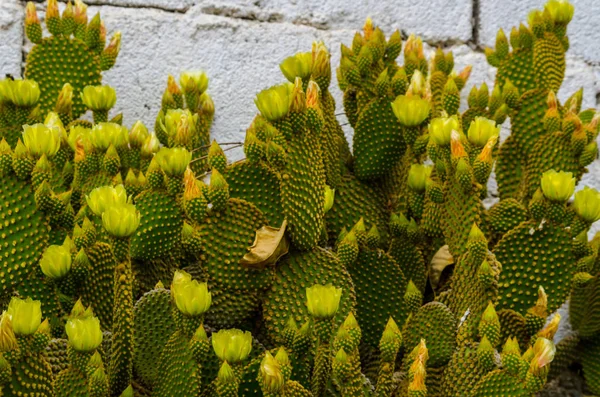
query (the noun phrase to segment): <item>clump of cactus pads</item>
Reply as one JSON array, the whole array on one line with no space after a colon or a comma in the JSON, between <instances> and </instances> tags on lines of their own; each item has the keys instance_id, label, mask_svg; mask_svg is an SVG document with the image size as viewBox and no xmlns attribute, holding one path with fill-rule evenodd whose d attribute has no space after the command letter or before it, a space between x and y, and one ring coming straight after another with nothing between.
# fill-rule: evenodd
<instances>
[{"instance_id":1,"label":"clump of cactus pads","mask_svg":"<svg viewBox=\"0 0 600 397\"><path fill-rule=\"evenodd\" d=\"M454 71L453 53L438 49L427 59L421 39L411 34L405 42L398 30L387 37L370 19L342 50L336 78L343 95L343 108L354 133L352 151L336 118L330 52L323 41L278 62L285 80L256 94L257 115L249 122L243 144L209 139L215 109L204 72L181 72L179 82L169 76L154 129L109 114L120 93L101 83L101 71L114 66L121 36L106 43L104 24L97 15L89 23L81 1L60 6L49 0L45 20L50 36L44 37L34 4L28 4L25 31L34 46L27 60L25 80L0 80L0 257L0 395L79 396L443 396L532 396L576 362L591 393L600 394L600 328L599 235L588 241L588 231L600 217L600 193L579 183L596 156L600 118L593 109L581 110L581 91L561 104L555 97L565 75L566 29L574 10L567 1L551 0L508 37L500 31L494 50L486 50L488 62L499 69L493 87L483 84L470 90L464 113L459 98L472 70ZM487 208L489 178L495 168L501 201ZM230 164L225 153L230 144L243 146L246 159ZM505 118L510 118L512 134L499 145L499 133ZM568 324L573 332L559 341L558 329ZM553 313L567 300L569 316ZM91 109L92 121L78 118Z\"/></svg>"}]
</instances>

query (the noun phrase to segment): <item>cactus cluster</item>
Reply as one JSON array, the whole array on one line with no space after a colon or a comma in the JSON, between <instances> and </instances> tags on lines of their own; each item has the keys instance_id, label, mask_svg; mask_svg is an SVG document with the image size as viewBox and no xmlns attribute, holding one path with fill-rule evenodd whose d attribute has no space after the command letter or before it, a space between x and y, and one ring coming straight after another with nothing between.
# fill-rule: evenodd
<instances>
[{"instance_id":1,"label":"cactus cluster","mask_svg":"<svg viewBox=\"0 0 600 397\"><path fill-rule=\"evenodd\" d=\"M555 98L565 73L566 32L574 7L564 0L552 0L507 36L500 30L494 49L486 49L487 61L498 70L492 91L484 84L471 90L465 112L459 100L472 69L454 70L453 53L438 49L427 59L421 39L411 35L404 43L399 30L387 37L369 18L349 46L342 45L337 77L345 114L354 132L351 149L336 118L330 52L322 41L280 62L286 81L256 94L257 113L245 132L243 160L230 164L221 146L209 136L215 109L204 72L184 72L178 81L170 75L152 134L140 121L125 128L122 115L108 116L116 101L116 90L101 84L101 73L114 65L121 45L118 32L106 46L105 29L99 14L89 22L83 2L68 3L61 14L56 0L48 0L45 23L51 36L44 38L34 3L28 4L24 31L34 45L27 59L24 80L0 80L0 307L0 396L345 396L533 396L571 364L580 365L590 393L600 394L600 235L588 241L590 226L600 219L600 192L588 187L573 193L587 166L596 159L600 116L592 109L581 109L581 91L562 104ZM495 168L501 201L487 208L488 179ZM574 332L559 341L554 336L567 320ZM510 118L511 135L500 143L501 123ZM569 320L554 312L568 301ZM91 110L94 122L79 117Z\"/></svg>"}]
</instances>

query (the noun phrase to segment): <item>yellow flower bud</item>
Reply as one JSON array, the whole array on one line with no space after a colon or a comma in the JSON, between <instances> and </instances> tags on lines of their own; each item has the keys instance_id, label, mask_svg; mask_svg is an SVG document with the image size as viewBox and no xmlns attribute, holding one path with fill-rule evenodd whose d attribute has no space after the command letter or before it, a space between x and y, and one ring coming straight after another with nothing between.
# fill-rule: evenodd
<instances>
[{"instance_id":1,"label":"yellow flower bud","mask_svg":"<svg viewBox=\"0 0 600 397\"><path fill-rule=\"evenodd\" d=\"M431 106L428 101L415 96L410 96L399 95L392 103L392 108L395 115L402 125L409 127L413 126L417 126L427 119L431 110Z\"/></svg>"},{"instance_id":2,"label":"yellow flower bud","mask_svg":"<svg viewBox=\"0 0 600 397\"><path fill-rule=\"evenodd\" d=\"M5 310L0 318L0 352L6 352L17 348L18 346L17 340L13 330L11 318L9 314Z\"/></svg>"},{"instance_id":3,"label":"yellow flower bud","mask_svg":"<svg viewBox=\"0 0 600 397\"><path fill-rule=\"evenodd\" d=\"M557 172L553 170L549 170L542 175L541 184L542 191L547 199L558 202L566 202L574 192L576 181L571 172Z\"/></svg>"},{"instance_id":4,"label":"yellow flower bud","mask_svg":"<svg viewBox=\"0 0 600 397\"><path fill-rule=\"evenodd\" d=\"M42 315L41 306L41 302L37 300L32 300L31 298L23 299L13 297L9 304L7 312L12 322L12 329L16 335L23 335L25 336L34 334L37 330L41 323Z\"/></svg>"},{"instance_id":5,"label":"yellow flower bud","mask_svg":"<svg viewBox=\"0 0 600 397\"><path fill-rule=\"evenodd\" d=\"M255 103L261 115L270 121L275 121L281 119L288 113L292 98L292 94L294 85L291 83L286 83L274 86L260 92L255 99Z\"/></svg>"},{"instance_id":6,"label":"yellow flower bud","mask_svg":"<svg viewBox=\"0 0 600 397\"><path fill-rule=\"evenodd\" d=\"M29 153L36 157L40 157L45 154L49 158L53 157L58 151L60 147L60 136L57 131L49 128L42 124L36 124L32 125L23 125L23 142Z\"/></svg>"},{"instance_id":7,"label":"yellow flower bud","mask_svg":"<svg viewBox=\"0 0 600 397\"><path fill-rule=\"evenodd\" d=\"M427 86L423 74L419 70L415 70L411 78L410 84L408 90L407 90L411 95L425 97L426 93Z\"/></svg>"},{"instance_id":8,"label":"yellow flower bud","mask_svg":"<svg viewBox=\"0 0 600 397\"><path fill-rule=\"evenodd\" d=\"M61 246L57 245L50 245L45 250L40 261L40 266L44 274L48 277L57 279L63 277L70 271L72 262L69 248L64 245Z\"/></svg>"},{"instance_id":9,"label":"yellow flower bud","mask_svg":"<svg viewBox=\"0 0 600 397\"><path fill-rule=\"evenodd\" d=\"M226 329L212 334L212 345L216 355L221 361L225 361L232 364L236 364L240 363L246 359L252 350L252 336L250 332L236 329Z\"/></svg>"},{"instance_id":10,"label":"yellow flower bud","mask_svg":"<svg viewBox=\"0 0 600 397\"><path fill-rule=\"evenodd\" d=\"M117 185L116 187L106 186L100 187L93 190L86 197L87 204L96 215L101 216L109 207L118 206L128 203L128 199L126 191L123 185Z\"/></svg>"},{"instance_id":11,"label":"yellow flower bud","mask_svg":"<svg viewBox=\"0 0 600 397\"><path fill-rule=\"evenodd\" d=\"M471 143L477 146L482 147L487 143L490 138L499 136L500 131L501 127L495 125L497 124L493 121L483 117L476 117L471 123L468 132L468 138Z\"/></svg>"},{"instance_id":12,"label":"yellow flower bud","mask_svg":"<svg viewBox=\"0 0 600 397\"><path fill-rule=\"evenodd\" d=\"M206 74L202 71L186 71L181 74L180 78L180 82L181 86L186 93L193 92L200 94L204 93L207 89L209 80Z\"/></svg>"},{"instance_id":13,"label":"yellow flower bud","mask_svg":"<svg viewBox=\"0 0 600 397\"><path fill-rule=\"evenodd\" d=\"M425 165L419 164L412 164L410 168L407 183L409 188L417 192L424 192L426 188L427 182L430 176L433 169L432 166Z\"/></svg>"},{"instance_id":14,"label":"yellow flower bud","mask_svg":"<svg viewBox=\"0 0 600 397\"><path fill-rule=\"evenodd\" d=\"M38 85L35 81L31 80L14 80L11 85L11 99L14 104L18 106L27 107L31 107L35 106L38 102L40 95L40 90Z\"/></svg>"},{"instance_id":15,"label":"yellow flower bud","mask_svg":"<svg viewBox=\"0 0 600 397\"><path fill-rule=\"evenodd\" d=\"M116 104L116 91L111 87L107 85L104 86L100 85L98 86L85 86L81 94L81 99L86 107L94 111L108 111Z\"/></svg>"},{"instance_id":16,"label":"yellow flower bud","mask_svg":"<svg viewBox=\"0 0 600 397\"><path fill-rule=\"evenodd\" d=\"M548 11L551 16L553 21L560 24L564 25L568 24L571 20L574 14L574 8L572 4L570 4L568 0L551 0L546 3L545 7L545 11Z\"/></svg>"},{"instance_id":17,"label":"yellow flower bud","mask_svg":"<svg viewBox=\"0 0 600 397\"><path fill-rule=\"evenodd\" d=\"M334 203L335 193L335 189L333 189L326 185L325 190L325 196L324 213L326 213L333 207Z\"/></svg>"},{"instance_id":18,"label":"yellow flower bud","mask_svg":"<svg viewBox=\"0 0 600 397\"><path fill-rule=\"evenodd\" d=\"M328 76L331 73L330 68L330 54L328 50L322 41L313 42L312 47L312 73L314 77ZM326 87L322 87L325 89Z\"/></svg>"},{"instance_id":19,"label":"yellow flower bud","mask_svg":"<svg viewBox=\"0 0 600 397\"><path fill-rule=\"evenodd\" d=\"M321 319L330 319L335 315L338 309L342 293L342 289L329 284L325 286L316 283L315 285L306 289L307 303L308 312L313 317Z\"/></svg>"},{"instance_id":20,"label":"yellow flower bud","mask_svg":"<svg viewBox=\"0 0 600 397\"><path fill-rule=\"evenodd\" d=\"M285 59L285 60L280 63L280 69L286 78L291 82L295 82L296 77L300 77L304 83L310 77L312 70L312 52L304 52L302 53L298 53Z\"/></svg>"},{"instance_id":21,"label":"yellow flower bud","mask_svg":"<svg viewBox=\"0 0 600 397\"><path fill-rule=\"evenodd\" d=\"M162 147L155 156L156 161L162 170L169 176L179 176L183 175L191 160L192 153L183 148L170 148Z\"/></svg>"},{"instance_id":22,"label":"yellow flower bud","mask_svg":"<svg viewBox=\"0 0 600 397\"><path fill-rule=\"evenodd\" d=\"M190 316L198 316L203 314L208 311L212 303L212 295L208 290L207 283L201 283L196 280L192 280L191 275L184 271L176 271L171 286L171 293L175 301L177 308L184 314Z\"/></svg>"},{"instance_id":23,"label":"yellow flower bud","mask_svg":"<svg viewBox=\"0 0 600 397\"><path fill-rule=\"evenodd\" d=\"M56 111L62 113L70 113L72 108L73 102L73 87L69 83L63 84L63 86L59 94L58 99L56 105Z\"/></svg>"},{"instance_id":24,"label":"yellow flower bud","mask_svg":"<svg viewBox=\"0 0 600 397\"><path fill-rule=\"evenodd\" d=\"M92 315L87 316L68 319L65 329L68 337L69 344L77 351L84 352L91 352L98 348L102 342L103 336L98 318Z\"/></svg>"},{"instance_id":25,"label":"yellow flower bud","mask_svg":"<svg viewBox=\"0 0 600 397\"><path fill-rule=\"evenodd\" d=\"M143 156L149 157L158 152L160 148L160 143L156 136L152 134L147 137L141 149L141 152Z\"/></svg>"},{"instance_id":26,"label":"yellow flower bud","mask_svg":"<svg viewBox=\"0 0 600 397\"><path fill-rule=\"evenodd\" d=\"M102 151L106 151L111 144L117 147L121 147L127 144L129 139L127 128L118 124L109 122L102 122L94 125L89 134L89 139L95 148Z\"/></svg>"},{"instance_id":27,"label":"yellow flower bud","mask_svg":"<svg viewBox=\"0 0 600 397\"><path fill-rule=\"evenodd\" d=\"M121 204L119 205L115 205L108 208L102 213L102 222L103 226L109 234L115 237L129 237L135 232L139 225L141 216L133 204Z\"/></svg>"},{"instance_id":28,"label":"yellow flower bud","mask_svg":"<svg viewBox=\"0 0 600 397\"><path fill-rule=\"evenodd\" d=\"M433 142L438 145L442 146L446 146L450 144L452 130L459 130L459 124L458 117L455 115L451 117L442 117L433 119L430 123L428 128L430 136Z\"/></svg>"},{"instance_id":29,"label":"yellow flower bud","mask_svg":"<svg viewBox=\"0 0 600 397\"><path fill-rule=\"evenodd\" d=\"M284 385L284 379L283 374L281 370L279 362L267 351L261 363L259 372L262 382L262 386L266 393L275 394L280 392Z\"/></svg>"},{"instance_id":30,"label":"yellow flower bud","mask_svg":"<svg viewBox=\"0 0 600 397\"><path fill-rule=\"evenodd\" d=\"M130 134L129 140L133 147L142 147L150 136L147 128L142 122L138 120L134 124L131 129Z\"/></svg>"},{"instance_id":31,"label":"yellow flower bud","mask_svg":"<svg viewBox=\"0 0 600 397\"><path fill-rule=\"evenodd\" d=\"M587 222L592 223L600 219L600 193L595 189L586 186L575 194L573 206L576 212L579 216Z\"/></svg>"}]
</instances>

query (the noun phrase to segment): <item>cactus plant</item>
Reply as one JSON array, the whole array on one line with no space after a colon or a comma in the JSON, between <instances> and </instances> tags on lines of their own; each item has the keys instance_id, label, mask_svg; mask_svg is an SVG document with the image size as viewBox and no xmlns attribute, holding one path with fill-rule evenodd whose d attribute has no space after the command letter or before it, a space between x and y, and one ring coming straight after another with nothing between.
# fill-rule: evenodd
<instances>
[{"instance_id":1,"label":"cactus plant","mask_svg":"<svg viewBox=\"0 0 600 397\"><path fill-rule=\"evenodd\" d=\"M56 396L326 396L533 396L570 364L578 360L591 393L600 393L598 352L600 344L599 261L600 235L588 242L587 233L600 216L600 193L586 186L569 199L597 154L598 119L593 110L581 110L580 91L561 105L555 95L565 74L566 28L574 11L567 1L552 0L509 37L499 32L494 50L486 50L488 62L499 69L492 91L484 84L471 90L466 111L460 112L460 94L472 69L454 72L453 54L439 49L427 60L421 39L411 35L404 43L398 30L388 37L369 19L342 52L337 79L354 138L352 152L335 116L329 49L321 42L280 62L286 82L260 91L255 101L258 112L248 127L243 145L246 159L230 165L220 144L209 139L215 106L207 93L208 77L202 72L183 72L179 84L170 76L152 134L140 121L127 128L120 115L108 118L118 93L101 84L100 72L114 66L120 43L118 34L106 48L103 24L98 15L88 25L83 2L68 3L61 16L56 0L48 0L46 22L51 37L44 38L34 5L28 3L25 31L35 45L27 60L26 80L0 80L0 214L2 235L0 277L0 394ZM567 300L573 334L555 344L553 340L564 318L552 313ZM496 163L501 200L489 209L485 205L488 181ZM511 136L498 147L500 126L508 116L511 121ZM78 118L87 108L93 112L93 123ZM76 68L63 82L66 67ZM74 56L79 63L64 64Z\"/></svg>"}]
</instances>

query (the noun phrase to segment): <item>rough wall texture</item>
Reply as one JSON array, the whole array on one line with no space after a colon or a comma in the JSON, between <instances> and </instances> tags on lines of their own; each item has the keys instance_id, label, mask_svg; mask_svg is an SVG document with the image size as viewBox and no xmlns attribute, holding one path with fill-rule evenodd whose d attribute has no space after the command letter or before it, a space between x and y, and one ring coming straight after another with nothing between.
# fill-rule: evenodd
<instances>
[{"instance_id":1,"label":"rough wall texture","mask_svg":"<svg viewBox=\"0 0 600 397\"><path fill-rule=\"evenodd\" d=\"M253 101L255 92L283 80L277 65L281 60L297 51L307 51L314 40L324 40L331 48L334 65L339 61L339 43L349 44L355 30L360 29L366 16L370 17L388 33L397 28L406 34L415 33L422 36L430 49L440 45L454 51L457 69L473 63L474 67L469 84L494 81L494 71L486 63L482 50L485 45L493 45L497 29L501 27L507 31L519 21L525 20L530 9L543 6L544 0L366 0L359 2L329 0L89 0L91 13L100 12L110 34L118 28L123 34L123 46L116 66L105 74L105 83L115 86L119 98L115 110L123 112L128 126L139 118L152 127L168 74L190 69L204 69L211 79L209 90L215 99L216 113L213 135L218 141L240 141L255 112ZM584 87L584 106L596 108L600 93L600 32L593 17L600 14L600 2L596 0L572 0L576 8L574 19L569 28L571 47L568 58L566 79L559 96L564 99L580 87ZM0 72L20 76L23 60L28 48L22 29L25 2L20 0L0 0ZM596 162L584 182L600 187L600 164ZM230 152L232 159L241 158L242 151ZM339 90L335 91L339 103Z\"/></svg>"}]
</instances>

